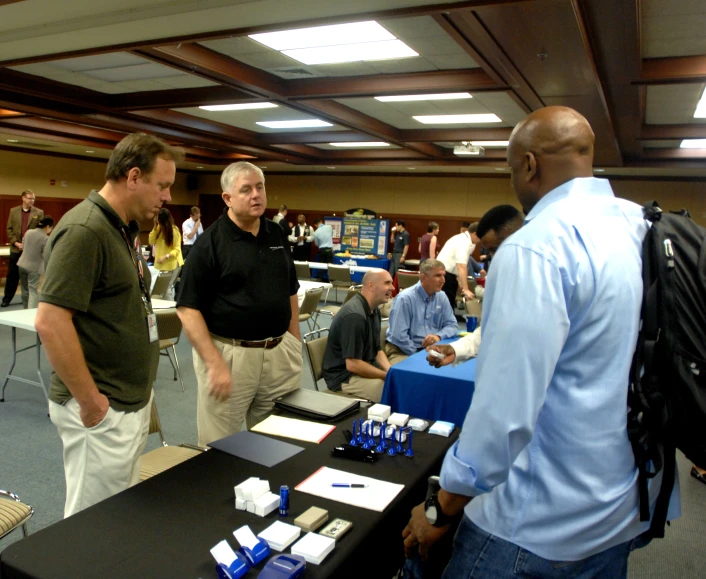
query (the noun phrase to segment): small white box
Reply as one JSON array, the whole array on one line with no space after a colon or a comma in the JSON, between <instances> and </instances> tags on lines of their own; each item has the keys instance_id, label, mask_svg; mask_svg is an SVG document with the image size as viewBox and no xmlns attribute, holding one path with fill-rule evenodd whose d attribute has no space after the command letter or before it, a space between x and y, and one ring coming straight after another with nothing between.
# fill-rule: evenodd
<instances>
[{"instance_id":1,"label":"small white box","mask_svg":"<svg viewBox=\"0 0 706 579\"><path fill-rule=\"evenodd\" d=\"M281 552L297 539L299 538L301 531L299 527L279 521L277 521L257 535L258 537L266 541L273 550Z\"/></svg>"},{"instance_id":2,"label":"small white box","mask_svg":"<svg viewBox=\"0 0 706 579\"><path fill-rule=\"evenodd\" d=\"M247 479L238 485L234 487L235 495L237 499L247 500L244 494L245 489L251 484L255 481L257 481L260 479L257 477L252 477Z\"/></svg>"},{"instance_id":3,"label":"small white box","mask_svg":"<svg viewBox=\"0 0 706 579\"><path fill-rule=\"evenodd\" d=\"M279 507L280 501L279 495L269 492L257 498L254 502L254 506L255 508L254 513L259 516L264 517Z\"/></svg>"},{"instance_id":4,"label":"small white box","mask_svg":"<svg viewBox=\"0 0 706 579\"><path fill-rule=\"evenodd\" d=\"M269 482L265 480L257 479L246 486L244 490L244 500L249 501L254 501L263 495L270 491Z\"/></svg>"},{"instance_id":5,"label":"small white box","mask_svg":"<svg viewBox=\"0 0 706 579\"><path fill-rule=\"evenodd\" d=\"M391 413L391 406L381 404L377 403L379 404L375 404L368 409L368 418L378 421L386 421L389 417Z\"/></svg>"},{"instance_id":6,"label":"small white box","mask_svg":"<svg viewBox=\"0 0 706 579\"><path fill-rule=\"evenodd\" d=\"M235 501L235 506L236 510L240 510L245 511L246 509L246 501L242 500L243 499L236 498Z\"/></svg>"},{"instance_id":7,"label":"small white box","mask_svg":"<svg viewBox=\"0 0 706 579\"><path fill-rule=\"evenodd\" d=\"M400 413L394 413L389 416L388 420L388 424L399 426L405 426L409 419L409 415Z\"/></svg>"},{"instance_id":8,"label":"small white box","mask_svg":"<svg viewBox=\"0 0 706 579\"><path fill-rule=\"evenodd\" d=\"M246 501L246 508L247 512L249 512L255 514L255 505L254 501Z\"/></svg>"},{"instance_id":9,"label":"small white box","mask_svg":"<svg viewBox=\"0 0 706 579\"><path fill-rule=\"evenodd\" d=\"M305 559L307 563L319 565L335 547L335 539L324 536L313 532L306 534L303 538L293 545L291 550L292 554L300 555Z\"/></svg>"}]
</instances>

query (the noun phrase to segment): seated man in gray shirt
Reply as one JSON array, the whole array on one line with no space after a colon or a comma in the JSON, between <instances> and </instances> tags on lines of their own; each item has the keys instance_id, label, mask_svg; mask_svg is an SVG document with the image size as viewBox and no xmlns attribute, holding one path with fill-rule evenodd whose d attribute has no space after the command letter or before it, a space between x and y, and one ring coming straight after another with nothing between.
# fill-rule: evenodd
<instances>
[{"instance_id":1,"label":"seated man in gray shirt","mask_svg":"<svg viewBox=\"0 0 706 579\"><path fill-rule=\"evenodd\" d=\"M393 281L388 271L375 269L367 272L363 279L361 292L342 306L332 322L323 363L323 376L329 389L333 391L340 391L376 402L380 402L384 384L384 380L390 364L380 344L381 320L378 306L390 299L393 291Z\"/></svg>"}]
</instances>

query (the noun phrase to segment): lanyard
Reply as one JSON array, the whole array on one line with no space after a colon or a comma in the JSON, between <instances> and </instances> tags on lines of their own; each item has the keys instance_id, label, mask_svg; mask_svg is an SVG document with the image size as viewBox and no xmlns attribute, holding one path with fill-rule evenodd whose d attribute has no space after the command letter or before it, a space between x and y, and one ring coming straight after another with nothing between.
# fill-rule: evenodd
<instances>
[{"instance_id":1,"label":"lanyard","mask_svg":"<svg viewBox=\"0 0 706 579\"><path fill-rule=\"evenodd\" d=\"M123 238L127 245L132 261L137 273L142 296L143 304L148 315L152 313L150 296L144 283L143 274L143 266L138 254L137 253L137 247L132 246L123 228L121 226L120 231ZM136 237L136 246L139 242Z\"/></svg>"}]
</instances>

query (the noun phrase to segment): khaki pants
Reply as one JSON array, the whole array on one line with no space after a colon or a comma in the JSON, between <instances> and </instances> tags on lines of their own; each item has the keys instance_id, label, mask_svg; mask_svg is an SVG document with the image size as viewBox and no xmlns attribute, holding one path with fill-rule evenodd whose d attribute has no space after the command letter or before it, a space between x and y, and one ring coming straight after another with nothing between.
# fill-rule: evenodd
<instances>
[{"instance_id":1,"label":"khaki pants","mask_svg":"<svg viewBox=\"0 0 706 579\"><path fill-rule=\"evenodd\" d=\"M410 357L402 351L402 350L395 345L389 342L385 342L385 353L391 365L397 364Z\"/></svg>"},{"instance_id":2,"label":"khaki pants","mask_svg":"<svg viewBox=\"0 0 706 579\"><path fill-rule=\"evenodd\" d=\"M243 422L246 419L248 429L265 419L271 412L274 406L274 399L301 387L302 359L302 343L290 333L286 332L281 343L272 349L258 348L245 348L238 345L227 344L217 340L212 341L231 370L232 388L229 398L222 402L209 395L208 369L202 359L198 356L196 349L193 350L193 361L198 387L197 412L198 445L203 446L241 430Z\"/></svg>"},{"instance_id":3,"label":"khaki pants","mask_svg":"<svg viewBox=\"0 0 706 579\"><path fill-rule=\"evenodd\" d=\"M141 410L134 412L117 411L111 407L101 423L89 429L84 426L80 419L78 402L72 397L64 406L50 401L50 418L57 428L62 441L66 486L67 491L64 516L68 517L126 489L139 482L139 459L144 450L149 430L152 395L148 404Z\"/></svg>"},{"instance_id":4,"label":"khaki pants","mask_svg":"<svg viewBox=\"0 0 706 579\"><path fill-rule=\"evenodd\" d=\"M381 401L382 394L384 385L384 381L380 379L368 378L352 375L348 382L341 384L341 388L346 394L366 399L377 403Z\"/></svg>"}]
</instances>

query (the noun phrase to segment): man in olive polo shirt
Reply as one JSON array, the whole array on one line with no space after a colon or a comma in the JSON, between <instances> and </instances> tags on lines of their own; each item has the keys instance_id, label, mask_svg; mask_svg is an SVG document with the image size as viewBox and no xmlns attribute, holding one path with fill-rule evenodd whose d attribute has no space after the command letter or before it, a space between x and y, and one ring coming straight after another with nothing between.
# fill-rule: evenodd
<instances>
[{"instance_id":1,"label":"man in olive polo shirt","mask_svg":"<svg viewBox=\"0 0 706 579\"><path fill-rule=\"evenodd\" d=\"M47 267L35 324L53 369L49 395L50 415L62 439L67 492L65 510L67 517L139 482L139 457L144 449L149 427L152 390L159 354L155 320L149 301L150 273L136 249L136 235L139 231L138 221L151 219L164 203L171 200L170 189L175 177L175 163L183 158L183 153L155 137L144 134L132 134L124 138L113 150L106 169L106 185L63 216L47 244Z\"/></svg>"},{"instance_id":2,"label":"man in olive polo shirt","mask_svg":"<svg viewBox=\"0 0 706 579\"><path fill-rule=\"evenodd\" d=\"M248 429L266 418L274 407L274 399L301 387L302 347L299 330L298 283L289 245L281 227L263 216L267 203L264 173L257 167L245 161L227 166L221 177L222 197L227 207L223 214L201 237L190 253L181 274L180 288L177 297L177 310L187 336L193 347L194 367L198 385L197 424L199 445L204 445L239 431L245 419Z\"/></svg>"},{"instance_id":3,"label":"man in olive polo shirt","mask_svg":"<svg viewBox=\"0 0 706 579\"><path fill-rule=\"evenodd\" d=\"M392 297L393 281L389 271L374 269L366 273L363 279L361 292L342 306L332 321L323 362L323 376L329 389L333 391L340 391L380 403L386 374L390 367L390 363L380 344L381 318L378 306L385 303Z\"/></svg>"}]
</instances>

